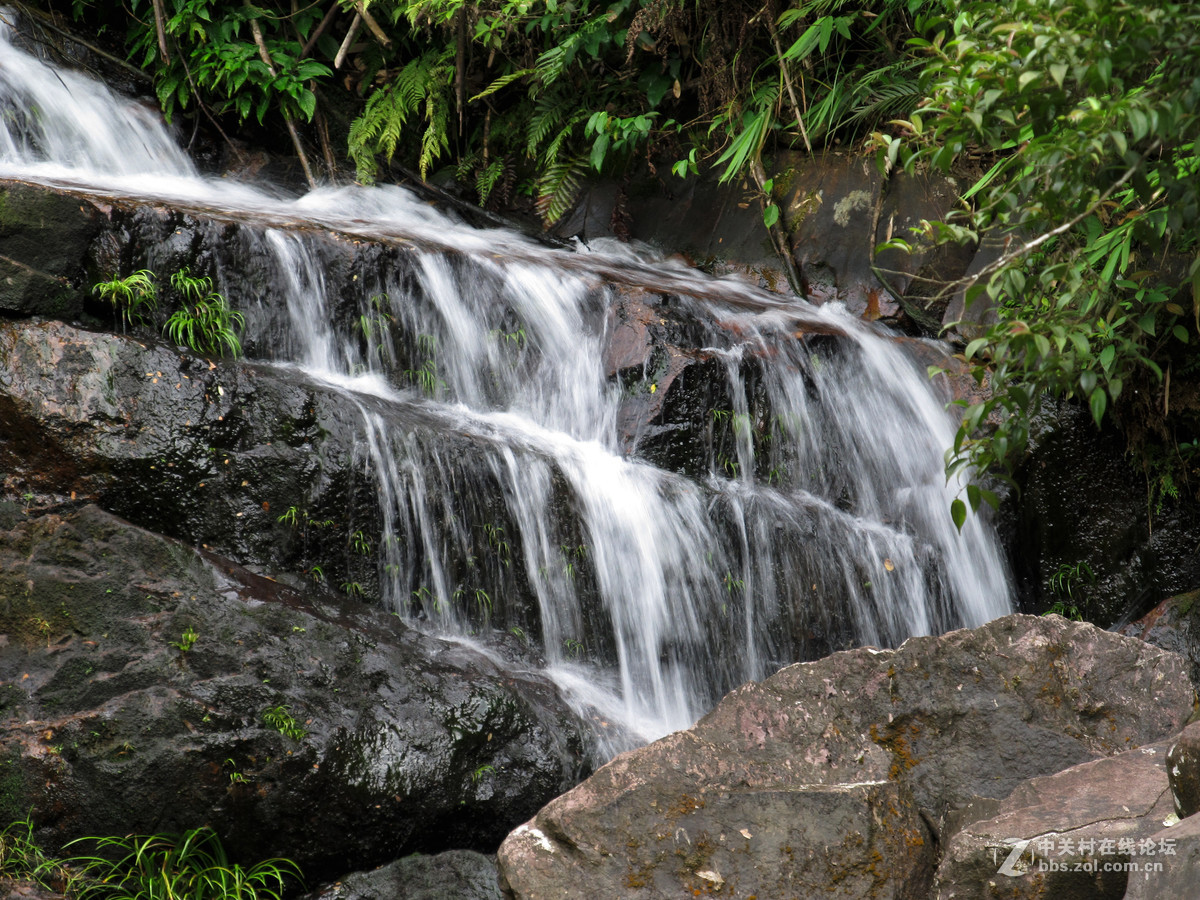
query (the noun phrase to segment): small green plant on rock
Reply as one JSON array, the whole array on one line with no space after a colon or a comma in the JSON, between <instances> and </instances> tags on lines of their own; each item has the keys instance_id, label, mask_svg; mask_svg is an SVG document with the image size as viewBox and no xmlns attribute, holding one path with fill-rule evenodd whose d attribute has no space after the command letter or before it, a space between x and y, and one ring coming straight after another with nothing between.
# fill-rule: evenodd
<instances>
[{"instance_id":1,"label":"small green plant on rock","mask_svg":"<svg viewBox=\"0 0 1200 900\"><path fill-rule=\"evenodd\" d=\"M192 650L199 636L192 626L189 625L182 634L180 641L170 641L170 645L176 647L182 654L186 654Z\"/></svg>"},{"instance_id":2,"label":"small green plant on rock","mask_svg":"<svg viewBox=\"0 0 1200 900\"><path fill-rule=\"evenodd\" d=\"M55 889L63 889L70 885L72 878L60 861L48 858L34 840L32 821L27 817L11 823L0 831L0 875L7 878L31 880Z\"/></svg>"},{"instance_id":3,"label":"small green plant on rock","mask_svg":"<svg viewBox=\"0 0 1200 900\"><path fill-rule=\"evenodd\" d=\"M1094 572L1084 560L1073 563L1062 563L1049 580L1049 587L1057 599L1044 614L1056 614L1075 621L1084 621L1084 614L1077 597L1084 584L1093 584L1096 580Z\"/></svg>"},{"instance_id":4,"label":"small green plant on rock","mask_svg":"<svg viewBox=\"0 0 1200 900\"><path fill-rule=\"evenodd\" d=\"M240 356L242 350L238 332L244 328L244 315L230 307L228 302L220 293L214 292L211 278L192 276L186 267L171 276L171 284L184 300L184 306L173 313L164 326L164 331L173 342L187 346L194 351L224 356L227 350L234 357Z\"/></svg>"},{"instance_id":5,"label":"small green plant on rock","mask_svg":"<svg viewBox=\"0 0 1200 900\"><path fill-rule=\"evenodd\" d=\"M286 705L277 705L263 710L262 718L265 723L286 737L296 741L301 741L307 736L307 732L295 719Z\"/></svg>"},{"instance_id":6,"label":"small green plant on rock","mask_svg":"<svg viewBox=\"0 0 1200 900\"><path fill-rule=\"evenodd\" d=\"M102 299L111 303L115 312L119 314L123 327L145 324L142 315L143 310L152 311L157 308L157 289L152 271L143 269L123 278L114 276L110 281L94 284L92 291Z\"/></svg>"}]
</instances>

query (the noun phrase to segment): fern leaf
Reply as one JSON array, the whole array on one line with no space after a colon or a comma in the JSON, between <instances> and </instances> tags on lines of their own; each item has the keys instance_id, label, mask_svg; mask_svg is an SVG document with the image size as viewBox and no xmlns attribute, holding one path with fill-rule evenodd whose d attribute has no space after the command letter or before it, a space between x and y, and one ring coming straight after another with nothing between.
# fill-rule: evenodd
<instances>
[{"instance_id":1,"label":"fern leaf","mask_svg":"<svg viewBox=\"0 0 1200 900\"><path fill-rule=\"evenodd\" d=\"M581 153L566 160L551 164L537 182L538 195L535 206L546 227L552 225L574 206L590 166L589 154Z\"/></svg>"},{"instance_id":2,"label":"fern leaf","mask_svg":"<svg viewBox=\"0 0 1200 900\"><path fill-rule=\"evenodd\" d=\"M535 72L536 69L524 68L500 77L495 80L484 90L470 98L470 103L487 97L495 93L514 81Z\"/></svg>"},{"instance_id":3,"label":"fern leaf","mask_svg":"<svg viewBox=\"0 0 1200 900\"><path fill-rule=\"evenodd\" d=\"M534 158L537 154L538 148L550 133L559 126L568 107L567 103L558 98L542 97L537 102L534 114L531 118L527 130L527 154Z\"/></svg>"}]
</instances>

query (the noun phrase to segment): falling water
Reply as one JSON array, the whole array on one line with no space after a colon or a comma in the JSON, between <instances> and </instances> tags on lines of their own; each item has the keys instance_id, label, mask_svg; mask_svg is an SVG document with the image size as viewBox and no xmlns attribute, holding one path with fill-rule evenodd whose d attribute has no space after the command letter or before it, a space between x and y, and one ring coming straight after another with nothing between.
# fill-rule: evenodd
<instances>
[{"instance_id":1,"label":"falling water","mask_svg":"<svg viewBox=\"0 0 1200 900\"><path fill-rule=\"evenodd\" d=\"M163 201L243 225L215 264L220 289L248 315L247 347L340 389L362 412L361 446L377 484L380 507L379 578L384 602L424 627L461 634L493 629L537 640L549 670L568 694L641 741L687 725L726 690L783 664L856 643L894 645L911 636L982 623L1008 610L1008 580L995 538L984 522L972 517L959 535L947 511L959 484L946 485L940 460L954 433L943 402L899 341L854 320L836 306L817 309L652 261L544 249L511 233L473 231L429 209L400 189L322 189L296 201L198 176L151 112L72 72L55 72L13 45L6 28L0 37L0 174L97 195ZM683 373L666 374L653 356L614 372L605 357L632 294L620 286L640 283L675 295L668 303L645 294L637 301L690 336ZM335 290L327 262L347 236L367 237L388 248ZM705 379L706 407L688 414L672 412L687 382ZM417 414L422 426L398 431L379 411L379 404ZM688 448L655 440L647 423L671 419ZM257 260L253 275L221 262L236 257ZM148 247L149 265L168 260L168 248Z\"/></svg>"}]
</instances>

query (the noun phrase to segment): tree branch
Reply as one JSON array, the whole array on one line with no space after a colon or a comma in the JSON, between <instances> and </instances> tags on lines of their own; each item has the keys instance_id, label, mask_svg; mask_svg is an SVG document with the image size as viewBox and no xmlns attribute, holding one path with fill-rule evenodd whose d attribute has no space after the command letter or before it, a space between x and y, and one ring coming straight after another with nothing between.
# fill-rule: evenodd
<instances>
[{"instance_id":1,"label":"tree branch","mask_svg":"<svg viewBox=\"0 0 1200 900\"><path fill-rule=\"evenodd\" d=\"M284 111L283 116L306 179L310 189L315 189L317 184L291 115ZM250 18L250 26L260 57L272 76L276 77L277 71L268 51L257 18ZM249 0L246 0L246 5L250 6Z\"/></svg>"}]
</instances>

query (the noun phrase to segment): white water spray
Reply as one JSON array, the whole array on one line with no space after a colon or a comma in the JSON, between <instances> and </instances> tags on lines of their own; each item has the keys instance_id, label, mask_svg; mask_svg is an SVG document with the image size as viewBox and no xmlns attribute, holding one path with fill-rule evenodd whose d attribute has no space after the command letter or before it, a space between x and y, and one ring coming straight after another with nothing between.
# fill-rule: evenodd
<instances>
[{"instance_id":1,"label":"white water spray","mask_svg":"<svg viewBox=\"0 0 1200 900\"><path fill-rule=\"evenodd\" d=\"M13 46L2 28L0 49L0 175L58 185L99 197L125 197L192 208L241 225L235 238L269 276L260 290L235 271L218 270L219 286L259 330L258 352L338 387L362 410L362 446L378 487L381 528L378 562L384 601L426 627L461 633L496 627L539 641L550 672L569 695L626 731L608 750L687 726L726 690L804 656L856 643L896 644L911 635L980 624L1008 611L1008 582L996 539L975 517L958 534L947 511L959 486L945 484L941 460L954 428L920 369L895 340L867 329L837 308L787 307L742 287L654 263L546 250L512 233L466 229L395 189L325 189L296 200L198 176L152 113L85 78L53 70ZM694 355L717 385L691 436L709 441L704 464L670 471L654 466L617 424L632 389L605 372L604 355L619 294L598 276L704 298L682 301L705 334ZM334 296L325 259L345 242L320 230L381 240L391 249L352 280L354 296ZM419 414L421 426L397 431L376 410L378 403ZM841 338L796 339L796 320ZM287 309L276 333L265 324L279 306ZM716 325L708 310L716 308L737 330Z\"/></svg>"}]
</instances>

